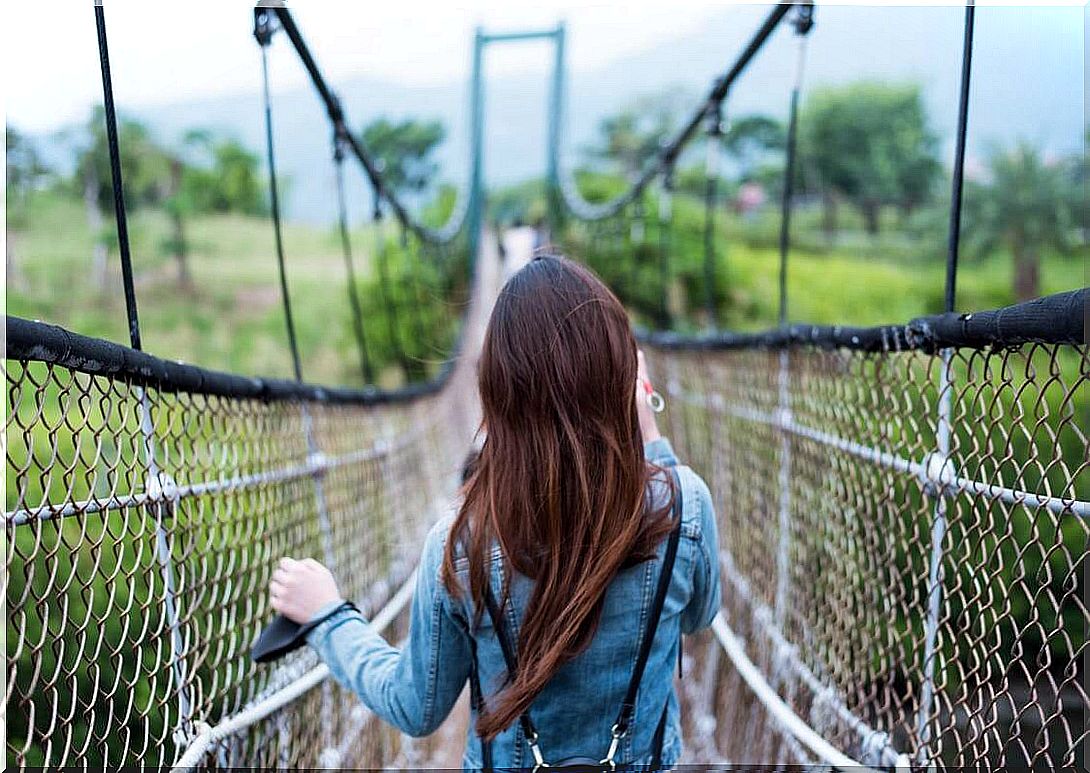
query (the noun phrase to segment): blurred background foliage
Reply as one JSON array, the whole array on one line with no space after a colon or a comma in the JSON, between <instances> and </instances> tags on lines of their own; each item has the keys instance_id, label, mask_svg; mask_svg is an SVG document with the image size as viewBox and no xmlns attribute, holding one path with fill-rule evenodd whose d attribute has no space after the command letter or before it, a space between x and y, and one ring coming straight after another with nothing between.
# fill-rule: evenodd
<instances>
[{"instance_id":1,"label":"blurred background foliage","mask_svg":"<svg viewBox=\"0 0 1090 773\"><path fill-rule=\"evenodd\" d=\"M789 284L793 322L868 324L896 322L941 310L950 175L940 158L940 140L915 83L864 81L812 89L802 100ZM215 368L273 376L290 373L277 286L263 164L257 150L207 129L190 130L177 144L165 145L135 118L121 116L121 149L146 347L153 352ZM672 220L665 233L659 219L661 189L653 186L614 223L572 224L551 238L600 271L613 284L641 323L697 331L709 323L704 311L705 143L714 141L719 156L715 204L715 301L722 326L747 330L774 324L785 126L771 115L728 115L717 140L700 139L679 160L673 175ZM51 321L87 334L124 342L109 167L101 109L64 137L76 156L66 172L45 162L33 139L7 128L8 312ZM1085 284L1088 216L1086 156L1053 157L1025 142L988 148L982 166L968 173L958 298L963 310L993 307ZM458 267L457 250L427 251L388 222L375 223L368 191L352 191L363 211L350 212L350 234L375 381L389 387L433 372L454 334L457 300L432 304ZM285 233L289 278L308 380L358 385L363 382L337 227L288 222ZM597 141L581 149L576 178L586 199L600 202L622 190L677 127L690 103L680 91L639 96L624 110L601 120ZM457 192L440 180L435 154L448 132L438 120L378 118L359 131L397 193L419 203L424 220L439 225L456 206ZM547 219L546 181L540 178L488 192L488 222L502 229L521 224L543 226Z\"/></svg>"}]
</instances>

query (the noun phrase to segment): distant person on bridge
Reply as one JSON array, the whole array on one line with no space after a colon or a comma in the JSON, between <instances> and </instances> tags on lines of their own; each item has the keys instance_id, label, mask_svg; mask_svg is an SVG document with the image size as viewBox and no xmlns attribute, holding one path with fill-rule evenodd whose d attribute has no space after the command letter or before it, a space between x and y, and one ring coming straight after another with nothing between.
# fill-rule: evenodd
<instances>
[{"instance_id":1,"label":"distant person on bridge","mask_svg":"<svg viewBox=\"0 0 1090 773\"><path fill-rule=\"evenodd\" d=\"M675 766L681 755L679 712L673 677L680 660L680 636L708 627L720 606L716 520L706 483L679 460L657 429L646 371L622 304L590 270L561 256L537 256L506 283L493 310L478 366L485 442L465 484L459 513L438 522L427 537L418 571L408 640L403 650L391 646L341 597L331 572L315 561L283 559L271 582L272 607L297 623L320 621L306 637L336 677L378 715L409 735L428 735L444 722L468 681L474 710L462 764L468 769L527 768L540 764Z\"/></svg>"}]
</instances>

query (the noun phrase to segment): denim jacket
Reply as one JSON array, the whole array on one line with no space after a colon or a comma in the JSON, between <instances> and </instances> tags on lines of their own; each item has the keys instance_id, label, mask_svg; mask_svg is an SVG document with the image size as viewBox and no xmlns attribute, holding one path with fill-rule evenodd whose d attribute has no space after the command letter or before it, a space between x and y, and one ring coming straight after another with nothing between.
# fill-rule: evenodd
<instances>
[{"instance_id":1,"label":"denim jacket","mask_svg":"<svg viewBox=\"0 0 1090 773\"><path fill-rule=\"evenodd\" d=\"M347 608L322 621L307 638L340 684L355 692L374 713L411 736L429 735L445 720L467 683L475 649L485 701L502 687L505 671L502 653L487 613L476 626L467 592L462 599L450 596L439 575L452 518L440 519L427 536L417 575L408 639L403 649L392 647L355 611ZM529 709L540 738L538 743L547 762L574 756L604 758L610 739L610 731L625 693L656 585L666 539L658 549L658 558L622 570L607 589L599 629L588 648L557 671ZM663 438L646 445L647 460L662 466L678 466L683 496L682 532L673 574L654 642L640 686L633 722L616 755L617 763L648 764L652 753L651 741L664 705L670 701L662 755L663 765L676 765L681 753L680 725L674 684L681 633L690 634L708 626L721 606L716 521L707 484L690 469L680 466L668 441ZM496 737L491 749L495 768L529 768L534 762L518 721ZM511 638L517 641L518 627L533 581L516 573L511 580L507 625ZM482 755L473 720L470 724L462 765L466 769L481 769ZM468 587L468 564L463 556L455 562L462 587ZM498 599L501 585L501 561L493 560L492 582ZM666 496L661 486L652 496Z\"/></svg>"}]
</instances>

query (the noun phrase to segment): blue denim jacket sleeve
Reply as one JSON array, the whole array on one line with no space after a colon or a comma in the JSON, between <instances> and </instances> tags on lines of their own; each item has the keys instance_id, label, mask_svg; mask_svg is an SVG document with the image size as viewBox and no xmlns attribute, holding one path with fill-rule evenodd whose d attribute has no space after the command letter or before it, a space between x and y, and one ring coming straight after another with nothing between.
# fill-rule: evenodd
<instances>
[{"instance_id":1,"label":"blue denim jacket sleeve","mask_svg":"<svg viewBox=\"0 0 1090 773\"><path fill-rule=\"evenodd\" d=\"M719 554L717 532L717 520L710 492L705 482L693 473L694 491L685 491L699 508L699 533L694 570L692 599L681 614L681 631L686 634L691 634L709 626L720 609L721 601L720 573L718 559Z\"/></svg>"},{"instance_id":2,"label":"blue denim jacket sleeve","mask_svg":"<svg viewBox=\"0 0 1090 773\"><path fill-rule=\"evenodd\" d=\"M661 437L644 445L645 458L647 462L663 467L669 467L678 465L678 460L669 440L665 437Z\"/></svg>"},{"instance_id":3,"label":"blue denim jacket sleeve","mask_svg":"<svg viewBox=\"0 0 1090 773\"><path fill-rule=\"evenodd\" d=\"M710 625L720 608L721 600L720 576L718 557L717 520L710 492L702 478L690 471L682 477L687 511L694 507L698 507L698 542L694 570L692 598L682 613L681 626L683 634L692 634ZM648 462L664 467L678 466L679 462L669 440L663 436L645 445L645 457Z\"/></svg>"},{"instance_id":4,"label":"blue denim jacket sleeve","mask_svg":"<svg viewBox=\"0 0 1090 773\"><path fill-rule=\"evenodd\" d=\"M408 640L402 650L391 646L376 632L372 631L361 613L347 609L323 621L308 634L307 640L326 664L337 681L357 694L365 705L386 721L412 737L432 733L448 715L468 679L471 661L470 642L464 624L453 614L451 601L438 576L450 520L445 519L433 528L427 538L419 566L412 605Z\"/></svg>"}]
</instances>

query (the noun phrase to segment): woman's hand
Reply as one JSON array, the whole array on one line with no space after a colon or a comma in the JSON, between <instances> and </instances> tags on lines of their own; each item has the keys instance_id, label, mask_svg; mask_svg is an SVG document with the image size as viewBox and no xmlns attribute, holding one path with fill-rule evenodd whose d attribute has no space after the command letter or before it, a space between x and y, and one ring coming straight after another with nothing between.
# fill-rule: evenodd
<instances>
[{"instance_id":1,"label":"woman's hand","mask_svg":"<svg viewBox=\"0 0 1090 773\"><path fill-rule=\"evenodd\" d=\"M655 412L651 408L648 401L647 385L650 383L643 351L639 349L637 353L638 361L636 388L636 405L642 437L645 444L649 443L661 437L657 424Z\"/></svg>"},{"instance_id":2,"label":"woman's hand","mask_svg":"<svg viewBox=\"0 0 1090 773\"><path fill-rule=\"evenodd\" d=\"M330 571L320 563L312 559L296 560L286 557L281 559L273 574L270 586L271 605L275 611L296 623L303 624L310 620L317 612L332 602L342 600L335 581Z\"/></svg>"}]
</instances>

